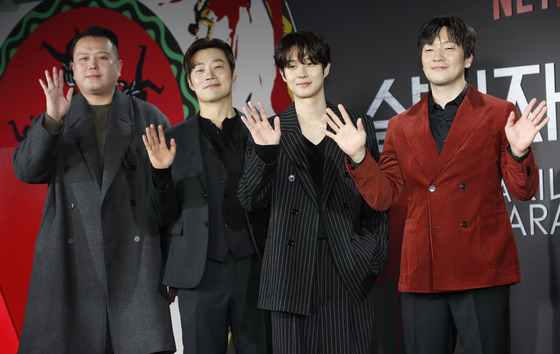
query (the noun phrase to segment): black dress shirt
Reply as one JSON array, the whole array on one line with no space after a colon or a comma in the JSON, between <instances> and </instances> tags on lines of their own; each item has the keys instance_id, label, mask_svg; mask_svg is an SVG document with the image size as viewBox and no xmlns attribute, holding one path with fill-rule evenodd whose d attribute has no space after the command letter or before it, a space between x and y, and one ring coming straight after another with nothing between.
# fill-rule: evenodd
<instances>
[{"instance_id":1,"label":"black dress shirt","mask_svg":"<svg viewBox=\"0 0 560 354\"><path fill-rule=\"evenodd\" d=\"M443 146L457 112L467 92L467 84L466 83L463 91L453 100L447 103L443 109L439 104L434 102L431 91L430 91L428 99L429 117L429 125L439 153L441 153Z\"/></svg>"}]
</instances>

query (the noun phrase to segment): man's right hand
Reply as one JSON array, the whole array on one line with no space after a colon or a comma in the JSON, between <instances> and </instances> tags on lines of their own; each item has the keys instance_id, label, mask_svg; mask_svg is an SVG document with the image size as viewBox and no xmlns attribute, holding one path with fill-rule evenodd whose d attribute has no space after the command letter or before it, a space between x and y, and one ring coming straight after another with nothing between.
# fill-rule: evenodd
<instances>
[{"instance_id":1,"label":"man's right hand","mask_svg":"<svg viewBox=\"0 0 560 354\"><path fill-rule=\"evenodd\" d=\"M73 88L70 88L65 96L63 92L64 86L63 71L61 70L57 72L56 66L52 68L52 79L48 70L45 70L46 84L42 79L38 79L42 87L45 95L47 108L46 111L47 115L58 122L61 122L63 118L67 113L70 107L72 95L73 95Z\"/></svg>"},{"instance_id":2,"label":"man's right hand","mask_svg":"<svg viewBox=\"0 0 560 354\"><path fill-rule=\"evenodd\" d=\"M164 133L163 126L159 125L157 134L154 124L152 124L146 128L146 134L142 136L150 161L153 167L157 169L165 169L170 167L174 160L176 153L176 144L173 138L170 141L170 148L167 147Z\"/></svg>"}]
</instances>

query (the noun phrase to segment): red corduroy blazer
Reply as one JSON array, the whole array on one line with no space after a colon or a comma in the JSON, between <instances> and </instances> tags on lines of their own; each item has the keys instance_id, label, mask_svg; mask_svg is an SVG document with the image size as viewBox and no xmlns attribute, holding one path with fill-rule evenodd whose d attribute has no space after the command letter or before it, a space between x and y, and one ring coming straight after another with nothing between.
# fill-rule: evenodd
<instances>
[{"instance_id":1,"label":"red corduroy blazer","mask_svg":"<svg viewBox=\"0 0 560 354\"><path fill-rule=\"evenodd\" d=\"M410 109L390 119L379 166L369 154L356 170L346 165L366 201L375 209L384 210L397 200L400 192L405 186L408 197L408 212L403 238L399 285L399 291L427 293L454 291L495 286L519 282L521 278L517 249L501 185L502 177L511 195L520 200L528 200L534 196L538 187L538 169L532 152L519 164L506 149L508 145L504 129L510 111L518 112L513 104L482 93L469 86L440 154L437 149L429 126L428 109L428 95Z\"/></svg>"}]
</instances>

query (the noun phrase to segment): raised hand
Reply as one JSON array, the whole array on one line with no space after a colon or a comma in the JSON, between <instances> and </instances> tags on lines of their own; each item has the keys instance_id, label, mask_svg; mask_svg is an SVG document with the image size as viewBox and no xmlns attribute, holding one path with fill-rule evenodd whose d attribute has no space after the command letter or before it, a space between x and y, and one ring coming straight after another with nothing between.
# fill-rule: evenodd
<instances>
[{"instance_id":1,"label":"raised hand","mask_svg":"<svg viewBox=\"0 0 560 354\"><path fill-rule=\"evenodd\" d=\"M363 125L362 118L358 118L356 128L353 124L343 105L339 104L338 107L342 116L343 121L329 108L327 108L327 113L325 116L325 120L333 132L321 127L321 130L325 135L334 140L343 152L351 158L354 162L358 163L362 161L366 154L366 150L365 146L366 140L366 133Z\"/></svg>"},{"instance_id":2,"label":"raised hand","mask_svg":"<svg viewBox=\"0 0 560 354\"><path fill-rule=\"evenodd\" d=\"M515 116L514 112L511 112L506 124L505 129L506 136L510 144L512 154L519 157L523 156L527 152L537 133L546 125L550 118L549 117L543 118L547 110L546 102L542 101L532 113L531 111L537 100L535 97L529 103L522 115L516 122L514 122Z\"/></svg>"},{"instance_id":3,"label":"raised hand","mask_svg":"<svg viewBox=\"0 0 560 354\"><path fill-rule=\"evenodd\" d=\"M260 115L253 103L249 101L248 106L249 104L250 111L245 107L242 108L245 115L240 117L249 130L256 145L278 145L281 137L280 124L279 118L277 115L274 119L274 129L268 121L264 108L261 102L258 102L260 113Z\"/></svg>"},{"instance_id":4,"label":"raised hand","mask_svg":"<svg viewBox=\"0 0 560 354\"><path fill-rule=\"evenodd\" d=\"M41 79L38 80L43 89L45 95L47 108L46 111L47 115L59 122L61 122L63 117L65 116L69 109L73 92L73 88L69 89L65 96L63 92L64 87L63 70L57 71L56 67L53 67L52 72L52 79L48 70L45 70L46 83Z\"/></svg>"},{"instance_id":5,"label":"raised hand","mask_svg":"<svg viewBox=\"0 0 560 354\"><path fill-rule=\"evenodd\" d=\"M157 134L154 124L152 124L146 128L146 134L142 136L150 161L153 167L157 169L164 169L170 167L174 160L176 153L176 144L173 138L170 141L170 148L167 147L163 127L159 124Z\"/></svg>"}]
</instances>

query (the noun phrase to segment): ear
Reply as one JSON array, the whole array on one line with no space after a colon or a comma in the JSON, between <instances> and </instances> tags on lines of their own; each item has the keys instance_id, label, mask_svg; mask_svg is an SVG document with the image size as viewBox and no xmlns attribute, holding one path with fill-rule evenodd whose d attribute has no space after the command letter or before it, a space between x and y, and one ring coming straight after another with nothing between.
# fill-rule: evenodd
<instances>
[{"instance_id":1,"label":"ear","mask_svg":"<svg viewBox=\"0 0 560 354\"><path fill-rule=\"evenodd\" d=\"M329 63L328 63L323 70L324 74L323 72L323 75L325 79L328 75L330 71L331 64Z\"/></svg>"},{"instance_id":2,"label":"ear","mask_svg":"<svg viewBox=\"0 0 560 354\"><path fill-rule=\"evenodd\" d=\"M189 88L193 91L194 91L194 87L191 81L190 76L191 75L187 75L187 81Z\"/></svg>"},{"instance_id":3,"label":"ear","mask_svg":"<svg viewBox=\"0 0 560 354\"><path fill-rule=\"evenodd\" d=\"M118 62L117 67L118 65L118 77L122 76L121 75L123 62L122 61L122 60L119 59Z\"/></svg>"},{"instance_id":4,"label":"ear","mask_svg":"<svg viewBox=\"0 0 560 354\"><path fill-rule=\"evenodd\" d=\"M284 82L288 82L287 81L285 77L283 69L278 69L281 76Z\"/></svg>"},{"instance_id":5,"label":"ear","mask_svg":"<svg viewBox=\"0 0 560 354\"><path fill-rule=\"evenodd\" d=\"M236 81L237 77L236 69L235 68L232 74L232 83L234 83Z\"/></svg>"},{"instance_id":6,"label":"ear","mask_svg":"<svg viewBox=\"0 0 560 354\"><path fill-rule=\"evenodd\" d=\"M473 54L471 54L467 59L466 57L464 62L465 68L470 68L472 64L473 58L474 60Z\"/></svg>"}]
</instances>

